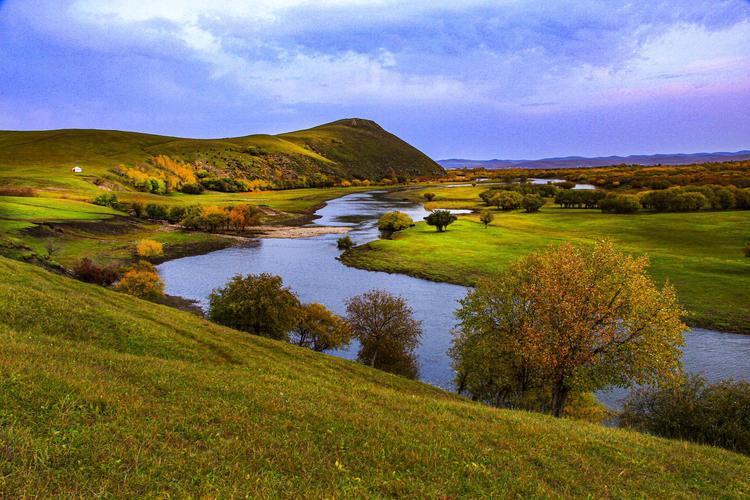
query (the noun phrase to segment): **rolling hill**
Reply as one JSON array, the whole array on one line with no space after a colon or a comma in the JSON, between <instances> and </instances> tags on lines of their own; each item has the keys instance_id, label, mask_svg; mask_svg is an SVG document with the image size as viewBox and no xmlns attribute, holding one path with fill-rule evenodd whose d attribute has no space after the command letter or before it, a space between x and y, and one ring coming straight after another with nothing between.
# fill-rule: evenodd
<instances>
[{"instance_id":1,"label":"rolling hill","mask_svg":"<svg viewBox=\"0 0 750 500\"><path fill-rule=\"evenodd\" d=\"M500 169L507 168L571 168L605 166L624 164L649 166L656 165L681 165L711 162L740 161L750 159L750 149L736 152L693 153L687 154L665 154L595 157L584 157L578 156L547 158L535 160L507 160L495 159L489 160L449 159L441 160L437 162L446 169L467 167L474 168Z\"/></svg>"},{"instance_id":2,"label":"rolling hill","mask_svg":"<svg viewBox=\"0 0 750 500\"><path fill-rule=\"evenodd\" d=\"M0 497L52 496L193 497L454 497L529 496L660 497L740 497L750 494L750 458L723 450L570 420L517 411L492 409L438 389L347 361L225 328L186 313L56 275L28 264L0 258L0 424Z\"/></svg>"},{"instance_id":3,"label":"rolling hill","mask_svg":"<svg viewBox=\"0 0 750 500\"><path fill-rule=\"evenodd\" d=\"M131 132L75 129L43 131L0 131L0 178L11 184L35 187L76 185L79 181L63 181L59 179L75 165L83 167L83 178L93 175L106 175L115 167L141 164L158 155L166 155L176 160L207 164L226 176L270 180L281 176L292 178L320 173L343 179L379 179L394 173L412 177L442 175L443 169L420 151L368 120L354 118L333 122L305 130L277 135L257 135L220 139L189 139Z\"/></svg>"}]
</instances>

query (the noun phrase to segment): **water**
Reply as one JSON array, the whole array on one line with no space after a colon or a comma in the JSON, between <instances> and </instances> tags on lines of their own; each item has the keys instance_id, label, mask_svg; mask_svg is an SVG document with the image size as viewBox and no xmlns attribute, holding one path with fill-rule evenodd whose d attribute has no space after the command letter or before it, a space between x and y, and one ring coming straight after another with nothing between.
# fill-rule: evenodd
<instances>
[{"instance_id":1,"label":"water","mask_svg":"<svg viewBox=\"0 0 750 500\"><path fill-rule=\"evenodd\" d=\"M447 353L451 340L450 330L455 326L453 312L468 289L461 286L432 282L403 275L368 271L347 267L336 259L340 253L336 246L337 234L304 239L259 239L241 247L230 248L203 255L178 259L160 264L158 269L166 284L166 293L197 300L201 306L207 306L207 297L213 289L222 286L234 275L266 272L278 275L297 293L303 302L319 301L337 313L344 314L346 299L372 289L384 289L405 298L413 309L416 318L423 322L424 336L417 354L421 370L420 380L447 389L453 389L453 374ZM687 337L687 345L684 350L684 362L687 370L700 372L712 380L730 377L750 380L750 337L695 328ZM331 201L316 213L319 217L313 224L353 227L350 236L358 245L378 238L377 219L387 211L399 210L408 214L415 220L420 220L429 213L419 204L385 198L382 191L348 195ZM602 401L615 408L626 394L625 390L615 389L598 394ZM350 348L332 353L350 359L356 357L357 347L355 342Z\"/></svg>"}]
</instances>

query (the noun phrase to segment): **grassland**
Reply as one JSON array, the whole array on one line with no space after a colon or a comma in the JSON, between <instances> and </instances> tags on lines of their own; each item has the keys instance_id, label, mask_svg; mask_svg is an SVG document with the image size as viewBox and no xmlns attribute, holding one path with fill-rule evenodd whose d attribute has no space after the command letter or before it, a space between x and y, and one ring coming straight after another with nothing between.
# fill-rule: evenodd
<instances>
[{"instance_id":1,"label":"grassland","mask_svg":"<svg viewBox=\"0 0 750 500\"><path fill-rule=\"evenodd\" d=\"M487 276L504 270L510 262L550 244L568 241L589 243L598 238L607 237L617 242L623 250L638 254L647 254L651 260L650 272L658 282L671 281L677 289L680 299L689 312L688 324L750 334L750 261L742 253L743 246L750 237L750 211L703 212L686 214L673 213L626 215L603 214L596 210L561 209L549 204L536 214L496 212L495 221L486 230L475 215L463 216L444 233L437 233L423 222L399 234L392 240L378 240L344 254L344 261L350 265L375 270L405 273L429 279L471 285L481 276ZM480 206L477 196L481 188L429 188L438 195L434 204L442 208L476 208ZM419 199L421 190L398 195Z\"/></svg>"},{"instance_id":2,"label":"grassland","mask_svg":"<svg viewBox=\"0 0 750 500\"><path fill-rule=\"evenodd\" d=\"M350 362L224 328L186 313L56 275L30 265L0 258L0 335L4 344L0 354L0 496L266 496L324 497L399 496L646 496L650 497L739 496L750 494L750 458L727 451L535 414L492 409L431 387Z\"/></svg>"}]
</instances>

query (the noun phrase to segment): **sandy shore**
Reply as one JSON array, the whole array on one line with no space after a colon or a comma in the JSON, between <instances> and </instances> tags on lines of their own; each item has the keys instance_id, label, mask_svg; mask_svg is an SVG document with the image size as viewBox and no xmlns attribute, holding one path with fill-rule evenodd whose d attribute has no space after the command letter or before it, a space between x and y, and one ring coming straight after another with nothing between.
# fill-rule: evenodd
<instances>
[{"instance_id":1,"label":"sandy shore","mask_svg":"<svg viewBox=\"0 0 750 500\"><path fill-rule=\"evenodd\" d=\"M351 227L329 226L256 226L251 228L251 233L253 237L270 238L305 238L328 234L343 234L351 230Z\"/></svg>"}]
</instances>

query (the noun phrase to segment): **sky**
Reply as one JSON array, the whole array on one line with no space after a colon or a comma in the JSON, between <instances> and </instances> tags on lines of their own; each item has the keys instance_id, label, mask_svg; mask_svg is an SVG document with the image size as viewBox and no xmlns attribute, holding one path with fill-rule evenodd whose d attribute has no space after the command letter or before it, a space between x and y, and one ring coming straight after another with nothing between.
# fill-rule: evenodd
<instances>
[{"instance_id":1,"label":"sky","mask_svg":"<svg viewBox=\"0 0 750 500\"><path fill-rule=\"evenodd\" d=\"M529 159L557 156L668 153L750 149L750 0L537 1L517 0L411 0L273 0L212 2L191 0L0 0L0 129L28 130L66 128L120 129L189 137L225 137L291 131L347 117L371 118L434 158Z\"/></svg>"}]
</instances>

